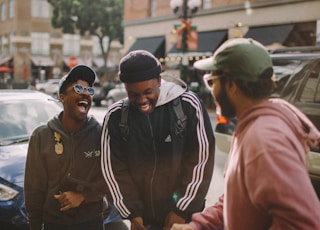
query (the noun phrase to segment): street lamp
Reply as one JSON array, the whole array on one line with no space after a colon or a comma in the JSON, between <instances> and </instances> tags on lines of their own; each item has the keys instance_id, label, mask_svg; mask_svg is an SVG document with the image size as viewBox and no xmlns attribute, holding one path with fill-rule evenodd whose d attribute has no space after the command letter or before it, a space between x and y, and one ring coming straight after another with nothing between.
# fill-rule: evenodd
<instances>
[{"instance_id":1,"label":"street lamp","mask_svg":"<svg viewBox=\"0 0 320 230\"><path fill-rule=\"evenodd\" d=\"M180 78L186 82L187 78L188 62L188 58L186 55L186 53L189 49L187 41L188 41L188 33L191 28L191 20L187 20L192 18L192 15L196 13L198 9L201 4L201 0L171 0L170 2L170 6L174 13L178 15L181 20L182 24L180 28L181 31L182 29L182 36L181 40L182 44L181 43L182 58L180 61Z\"/></svg>"}]
</instances>

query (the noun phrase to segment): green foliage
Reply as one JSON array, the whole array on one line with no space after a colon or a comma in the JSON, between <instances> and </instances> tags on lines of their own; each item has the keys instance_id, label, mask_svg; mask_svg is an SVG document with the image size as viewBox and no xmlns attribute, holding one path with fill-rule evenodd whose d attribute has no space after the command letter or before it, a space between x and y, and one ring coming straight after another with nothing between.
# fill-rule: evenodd
<instances>
[{"instance_id":1,"label":"green foliage","mask_svg":"<svg viewBox=\"0 0 320 230\"><path fill-rule=\"evenodd\" d=\"M95 35L99 37L101 49L103 54L105 53L102 44L103 38L107 36L109 37L109 46L112 40L117 40L123 43L123 27L122 23L123 19L123 0L46 0L53 6L53 14L51 19L51 23L54 28L62 28L63 33L74 33L78 30L81 35L83 35L89 32L91 35Z\"/></svg>"},{"instance_id":2,"label":"green foliage","mask_svg":"<svg viewBox=\"0 0 320 230\"><path fill-rule=\"evenodd\" d=\"M74 21L73 19L75 15L74 8L74 2L76 2L77 1L69 0L61 0L63 1L57 0L48 0L48 1L53 7L53 14L51 19L51 23L54 28L62 28L63 33L71 33L73 34L75 32Z\"/></svg>"}]
</instances>

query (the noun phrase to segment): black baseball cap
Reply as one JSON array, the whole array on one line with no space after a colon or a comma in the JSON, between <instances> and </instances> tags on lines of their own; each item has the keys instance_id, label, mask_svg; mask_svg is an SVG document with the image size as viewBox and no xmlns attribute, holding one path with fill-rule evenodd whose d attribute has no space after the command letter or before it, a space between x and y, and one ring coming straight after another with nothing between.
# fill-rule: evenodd
<instances>
[{"instance_id":1,"label":"black baseball cap","mask_svg":"<svg viewBox=\"0 0 320 230\"><path fill-rule=\"evenodd\" d=\"M95 71L91 68L85 65L78 65L71 69L71 70L68 74L61 78L60 82L59 83L59 94L61 94L61 89L62 89L64 85L75 82L80 79L87 81L90 86L92 86L95 81L96 77Z\"/></svg>"}]
</instances>

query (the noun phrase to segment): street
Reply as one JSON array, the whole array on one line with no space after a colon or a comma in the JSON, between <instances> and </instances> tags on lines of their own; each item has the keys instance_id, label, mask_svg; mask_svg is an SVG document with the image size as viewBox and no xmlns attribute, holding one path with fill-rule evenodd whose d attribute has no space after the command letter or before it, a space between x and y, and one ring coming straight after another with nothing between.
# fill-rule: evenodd
<instances>
[{"instance_id":1,"label":"street","mask_svg":"<svg viewBox=\"0 0 320 230\"><path fill-rule=\"evenodd\" d=\"M213 176L207 197L206 207L211 205L217 201L219 196L223 193L224 182L223 173L225 163L227 156L228 155L216 149L215 156L215 163ZM91 113L98 121L102 122L105 114L106 112L106 107L103 103L101 107L97 107L93 106L90 111L90 115ZM216 124L215 121L215 114L210 112L209 114L213 127L214 128Z\"/></svg>"}]
</instances>

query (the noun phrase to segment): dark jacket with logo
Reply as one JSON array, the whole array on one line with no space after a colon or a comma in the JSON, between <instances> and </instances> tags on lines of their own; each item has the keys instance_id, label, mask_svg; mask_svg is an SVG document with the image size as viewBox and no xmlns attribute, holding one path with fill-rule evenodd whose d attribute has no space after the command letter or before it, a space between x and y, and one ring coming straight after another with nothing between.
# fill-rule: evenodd
<instances>
[{"instance_id":1,"label":"dark jacket with logo","mask_svg":"<svg viewBox=\"0 0 320 230\"><path fill-rule=\"evenodd\" d=\"M129 106L128 121L128 137L124 139L120 128L122 101L117 102L109 107L103 124L102 141L102 169L105 179L110 191L110 196L121 215L125 218L131 219L137 216L143 217L145 223L149 223L162 226L168 213L172 211L187 219L195 212L203 210L206 196L213 172L215 143L211 123L207 111L198 97L179 85L168 81L162 81L160 89L160 94L154 111L150 114L143 114L132 106ZM177 119L173 104L174 99L179 97L181 101L183 112L187 117L187 124L182 133L176 134L175 130Z\"/></svg>"},{"instance_id":2,"label":"dark jacket with logo","mask_svg":"<svg viewBox=\"0 0 320 230\"><path fill-rule=\"evenodd\" d=\"M65 130L59 118L61 115L55 117L46 124L35 129L30 139L27 158L25 176L25 204L28 215L29 223L31 230L36 230L40 229L43 222L68 225L73 224L78 224L86 221L102 219L103 199L105 192L105 186L101 171L100 162L100 152L101 126L94 117L89 117L85 125L79 131L72 133ZM85 195L85 200L79 207L63 212L60 211L60 204L54 197L54 195L66 191L75 191L80 192ZM64 149L61 154L61 147Z\"/></svg>"}]
</instances>

